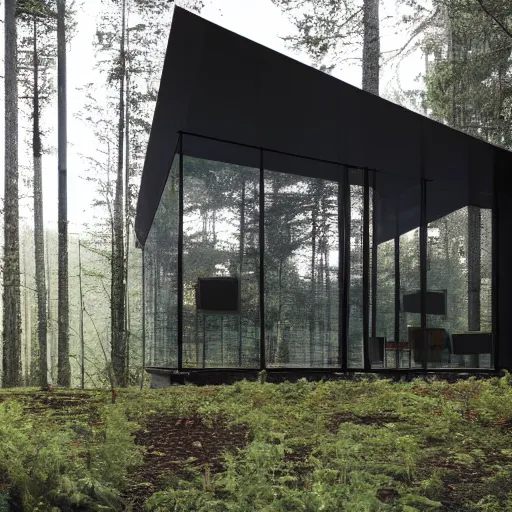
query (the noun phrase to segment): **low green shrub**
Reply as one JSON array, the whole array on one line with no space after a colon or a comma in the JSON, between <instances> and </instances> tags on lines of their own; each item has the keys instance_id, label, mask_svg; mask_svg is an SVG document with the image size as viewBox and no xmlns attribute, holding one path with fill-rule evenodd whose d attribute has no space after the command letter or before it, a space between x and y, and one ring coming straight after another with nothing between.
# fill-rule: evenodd
<instances>
[{"instance_id":1,"label":"low green shrub","mask_svg":"<svg viewBox=\"0 0 512 512\"><path fill-rule=\"evenodd\" d=\"M94 427L78 422L57 424L42 413L37 416L25 413L21 404L11 399L0 404L0 474L6 475L7 485L6 496L14 508L42 512L82 510L122 510L119 492L122 488L129 468L140 460L140 449L133 444L133 432L137 426L127 420L124 408L113 406L104 408L101 412L101 421Z\"/></svg>"},{"instance_id":2,"label":"low green shrub","mask_svg":"<svg viewBox=\"0 0 512 512\"><path fill-rule=\"evenodd\" d=\"M388 482L388 478L351 469L346 475L319 462L315 464L314 470L305 478L301 478L294 474L293 465L284 459L287 451L283 442L269 443L255 441L238 455L227 455L225 460L226 470L210 479L197 477L177 484L172 488L154 494L145 505L148 512L162 512L170 510L184 512L225 512L229 511L242 512L288 512L292 511L315 512L319 511L336 512L340 510L378 512L392 510L389 506L379 500L377 496L381 486Z\"/></svg>"}]
</instances>

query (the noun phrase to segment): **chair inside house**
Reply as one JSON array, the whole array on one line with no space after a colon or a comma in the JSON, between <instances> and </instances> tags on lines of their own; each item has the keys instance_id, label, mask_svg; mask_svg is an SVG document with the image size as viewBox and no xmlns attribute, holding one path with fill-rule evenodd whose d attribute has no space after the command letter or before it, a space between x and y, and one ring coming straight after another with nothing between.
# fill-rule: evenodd
<instances>
[{"instance_id":1,"label":"chair inside house","mask_svg":"<svg viewBox=\"0 0 512 512\"><path fill-rule=\"evenodd\" d=\"M447 349L450 357L453 352L451 337L445 328L437 327L426 328L425 331L419 327L408 327L408 340L414 359L414 363L423 365L424 363L441 364L443 352ZM427 315L445 316L447 313L447 290L428 290L425 294L425 311ZM417 291L412 293L404 294L403 299L403 313L421 314L421 292Z\"/></svg>"},{"instance_id":2,"label":"chair inside house","mask_svg":"<svg viewBox=\"0 0 512 512\"><path fill-rule=\"evenodd\" d=\"M445 328L426 328L426 345L425 343L424 332L421 328L415 327L408 327L408 338L411 345L414 361L417 364L422 364L425 362L442 364L442 352L448 348L449 354L453 353L450 340L450 336Z\"/></svg>"}]
</instances>

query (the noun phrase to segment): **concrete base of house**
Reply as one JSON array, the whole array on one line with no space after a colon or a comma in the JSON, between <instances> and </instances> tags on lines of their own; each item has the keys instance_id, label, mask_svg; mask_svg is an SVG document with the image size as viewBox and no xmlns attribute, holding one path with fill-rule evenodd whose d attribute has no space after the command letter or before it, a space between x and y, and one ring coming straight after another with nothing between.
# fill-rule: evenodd
<instances>
[{"instance_id":1,"label":"concrete base of house","mask_svg":"<svg viewBox=\"0 0 512 512\"><path fill-rule=\"evenodd\" d=\"M233 384L241 380L254 381L261 381L273 383L286 382L295 382L303 378L309 381L334 380L352 380L359 381L365 379L387 378L397 382L402 380L407 382L419 377L427 381L436 379L453 382L471 377L486 378L501 376L502 372L487 370L462 370L458 371L448 370L428 371L403 369L366 372L345 372L314 369L268 369L263 372L247 369L192 369L180 372L174 369L147 367L146 371L150 374L150 389L160 389L178 385L190 384L199 385L214 385Z\"/></svg>"}]
</instances>

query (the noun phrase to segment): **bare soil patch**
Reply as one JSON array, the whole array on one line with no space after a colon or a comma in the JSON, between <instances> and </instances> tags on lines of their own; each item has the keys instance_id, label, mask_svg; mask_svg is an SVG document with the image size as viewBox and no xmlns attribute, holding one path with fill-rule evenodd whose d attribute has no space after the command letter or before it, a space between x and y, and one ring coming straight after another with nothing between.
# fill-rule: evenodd
<instances>
[{"instance_id":1,"label":"bare soil patch","mask_svg":"<svg viewBox=\"0 0 512 512\"><path fill-rule=\"evenodd\" d=\"M158 415L153 415L147 418L141 430L137 433L135 443L146 447L146 451L144 457L143 464L134 471L131 482L124 496L133 511L143 510L143 504L151 495L159 489L159 484L162 476L174 473L177 477L184 468L186 462L193 458L192 466L205 468L207 464L212 474L223 470L222 459L224 452L234 453L247 445L249 438L249 431L248 427L237 425L230 425L220 420L211 425L207 425L198 417L182 418L174 416Z\"/></svg>"}]
</instances>

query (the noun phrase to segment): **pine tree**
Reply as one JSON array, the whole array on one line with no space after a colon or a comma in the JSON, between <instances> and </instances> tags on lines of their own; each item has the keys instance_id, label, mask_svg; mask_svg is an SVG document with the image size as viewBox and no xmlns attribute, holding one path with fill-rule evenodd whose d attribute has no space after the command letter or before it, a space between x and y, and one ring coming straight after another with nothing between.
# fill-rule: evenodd
<instances>
[{"instance_id":1,"label":"pine tree","mask_svg":"<svg viewBox=\"0 0 512 512\"><path fill-rule=\"evenodd\" d=\"M133 201L134 196L133 179L141 172L151 123L152 108L156 99L156 92L150 86L160 74L161 63L157 56L164 53L172 4L166 1L138 1L123 0L106 3L98 24L95 43L97 54L102 56L103 63L98 66L107 78L106 85L111 94L103 111L93 107L94 115L89 118L94 123L100 122L106 111L114 114L118 120L115 136L117 155L114 175L100 180L109 184L108 204L109 231L111 236L111 281L110 285L111 341L111 359L117 383L122 386L128 385L130 367L130 335L129 292L128 288L131 220L134 214ZM142 19L147 23L130 25L130 19Z\"/></svg>"},{"instance_id":2,"label":"pine tree","mask_svg":"<svg viewBox=\"0 0 512 512\"><path fill-rule=\"evenodd\" d=\"M362 40L362 89L374 94L379 95L380 47L379 10L379 0L363 0L362 6L358 1L334 0L273 0L274 3L290 16L298 31L298 35L290 36L285 38L293 48L306 51L313 59L316 66L325 71L329 71L343 60L345 55L354 51ZM325 59L329 59L333 62L330 66L325 64Z\"/></svg>"},{"instance_id":3,"label":"pine tree","mask_svg":"<svg viewBox=\"0 0 512 512\"><path fill-rule=\"evenodd\" d=\"M125 277L124 232L123 202L124 186L124 147L125 125L125 94L126 60L125 46L126 30L126 0L121 1L121 10L120 45L117 76L119 82L118 133L117 172L115 186L113 216L113 228L111 270L111 350L112 365L118 386L127 386L126 363L125 303Z\"/></svg>"},{"instance_id":4,"label":"pine tree","mask_svg":"<svg viewBox=\"0 0 512 512\"><path fill-rule=\"evenodd\" d=\"M46 389L48 384L47 351L47 316L45 262L44 235L43 204L42 175L42 150L40 122L39 57L38 44L37 19L34 15L33 24L33 139L33 156L34 178L33 186L34 190L34 236L37 298L38 310L38 317L37 321L38 329L39 367L39 383L42 389Z\"/></svg>"},{"instance_id":5,"label":"pine tree","mask_svg":"<svg viewBox=\"0 0 512 512\"><path fill-rule=\"evenodd\" d=\"M20 275L19 227L18 168L18 99L17 38L16 4L12 1L6 1L4 22L5 32L5 178L4 201L4 252L3 285L3 366L2 383L4 387L17 386L22 385L21 366L21 328Z\"/></svg>"},{"instance_id":6,"label":"pine tree","mask_svg":"<svg viewBox=\"0 0 512 512\"><path fill-rule=\"evenodd\" d=\"M58 378L58 384L64 386L71 386L71 368L69 358L69 320L68 259L68 229L67 206L67 107L66 52L66 0L57 0L57 9L58 17L57 32L58 66L58 205L58 230L59 234L58 247Z\"/></svg>"},{"instance_id":7,"label":"pine tree","mask_svg":"<svg viewBox=\"0 0 512 512\"><path fill-rule=\"evenodd\" d=\"M26 92L25 97L28 101L30 106L32 126L32 135L31 139L33 168L33 210L34 228L33 232L34 242L35 288L37 303L37 336L38 340L37 359L32 366L37 377L37 383L45 390L48 384L47 339L48 321L45 258L44 224L43 211L42 156L43 150L41 120L44 105L49 102L53 95L53 88L47 72L52 66L55 49L54 38L56 26L56 14L47 2L41 0L36 2L26 2L19 11L20 26L26 35L21 41L24 53L28 56L27 65L20 68L24 71L20 77Z\"/></svg>"},{"instance_id":8,"label":"pine tree","mask_svg":"<svg viewBox=\"0 0 512 512\"><path fill-rule=\"evenodd\" d=\"M379 95L380 51L379 11L379 0L365 0L363 7L364 14L363 19L364 40L363 45L363 56L362 63L363 67L362 84L362 89L378 96Z\"/></svg>"}]
</instances>

